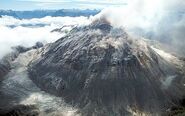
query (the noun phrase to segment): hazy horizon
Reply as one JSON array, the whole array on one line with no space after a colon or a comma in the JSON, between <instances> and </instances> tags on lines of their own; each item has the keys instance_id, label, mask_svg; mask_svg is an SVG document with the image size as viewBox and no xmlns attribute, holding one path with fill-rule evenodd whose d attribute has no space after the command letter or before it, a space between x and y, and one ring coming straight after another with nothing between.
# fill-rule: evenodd
<instances>
[{"instance_id":1,"label":"hazy horizon","mask_svg":"<svg viewBox=\"0 0 185 116\"><path fill-rule=\"evenodd\" d=\"M111 0L107 0L103 1L95 0L88 1L88 0L54 0L8 0L10 1L5 0L1 0L0 3L0 9L5 10L14 10L19 11L42 10L49 10L66 9L103 9L109 7L119 7L123 6L127 4L127 0L119 0L115 1Z\"/></svg>"},{"instance_id":2,"label":"hazy horizon","mask_svg":"<svg viewBox=\"0 0 185 116\"><path fill-rule=\"evenodd\" d=\"M99 8L95 9L88 9L87 7L87 9L73 8L69 9L65 8L57 9L34 9L26 10L22 10L8 9L2 9L0 8L1 11L4 11L2 10L7 11L51 11L64 10L94 10L99 11L104 9L97 9Z\"/></svg>"}]
</instances>

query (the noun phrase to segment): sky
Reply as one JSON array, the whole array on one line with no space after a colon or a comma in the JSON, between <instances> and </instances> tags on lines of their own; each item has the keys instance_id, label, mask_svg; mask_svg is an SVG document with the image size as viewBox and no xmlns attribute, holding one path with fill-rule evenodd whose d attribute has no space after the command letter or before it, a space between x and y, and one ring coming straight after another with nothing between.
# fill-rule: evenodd
<instances>
[{"instance_id":1,"label":"sky","mask_svg":"<svg viewBox=\"0 0 185 116\"><path fill-rule=\"evenodd\" d=\"M0 9L7 10L34 10L39 9L37 10L44 9L71 9L75 8L82 9L102 9L108 7L120 7L126 5L126 0L0 0Z\"/></svg>"}]
</instances>

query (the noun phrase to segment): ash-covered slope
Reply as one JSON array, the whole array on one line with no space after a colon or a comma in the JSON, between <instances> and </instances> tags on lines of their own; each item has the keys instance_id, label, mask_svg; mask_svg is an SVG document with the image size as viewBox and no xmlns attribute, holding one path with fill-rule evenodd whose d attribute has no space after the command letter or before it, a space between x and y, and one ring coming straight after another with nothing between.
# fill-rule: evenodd
<instances>
[{"instance_id":1,"label":"ash-covered slope","mask_svg":"<svg viewBox=\"0 0 185 116\"><path fill-rule=\"evenodd\" d=\"M67 36L60 39L51 45L47 51L37 60L30 64L29 71L30 78L41 88L46 91L62 97L69 103L79 107L79 112L84 116L110 116L117 115L115 116L133 115L134 113L159 114L164 111L172 105L177 103L175 101L181 98L184 94L184 89L182 81L183 76L179 73L175 65L162 57L158 54L141 39L132 39L122 28L114 28L105 20L95 20L92 24L87 26L74 28Z\"/></svg>"},{"instance_id":2,"label":"ash-covered slope","mask_svg":"<svg viewBox=\"0 0 185 116\"><path fill-rule=\"evenodd\" d=\"M9 69L9 68L2 64L0 64L0 77L2 78L3 77L8 73ZM1 79L0 78L0 80L1 80Z\"/></svg>"}]
</instances>

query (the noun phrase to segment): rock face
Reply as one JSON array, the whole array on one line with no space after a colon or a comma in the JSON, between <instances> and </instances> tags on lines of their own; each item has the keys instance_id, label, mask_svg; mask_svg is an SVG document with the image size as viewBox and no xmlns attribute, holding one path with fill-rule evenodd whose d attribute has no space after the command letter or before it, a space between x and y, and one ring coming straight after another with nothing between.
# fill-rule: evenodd
<instances>
[{"instance_id":1,"label":"rock face","mask_svg":"<svg viewBox=\"0 0 185 116\"><path fill-rule=\"evenodd\" d=\"M15 106L11 108L6 108L6 110L2 109L0 109L0 115L3 116L39 116L39 109L38 111L37 107L33 106L20 105L16 105L18 106Z\"/></svg>"},{"instance_id":2,"label":"rock face","mask_svg":"<svg viewBox=\"0 0 185 116\"><path fill-rule=\"evenodd\" d=\"M169 107L184 95L184 90L182 82L182 74L178 73L178 69L171 63L167 61L157 53L143 41L140 39L133 39L122 29L118 28L114 28L105 20L98 21L95 21L90 25L82 27L76 27L66 36L53 43L42 57L31 64L30 63L29 72L30 78L42 89L50 93L63 97L67 103L69 103L79 107L81 114L85 116L110 116L117 115L115 116L133 115L134 113L147 114L158 114Z\"/></svg>"},{"instance_id":3,"label":"rock face","mask_svg":"<svg viewBox=\"0 0 185 116\"><path fill-rule=\"evenodd\" d=\"M19 52L13 52L7 55L1 59L0 60L0 81L2 81L4 77L5 76L6 76L11 69L10 61L11 62L12 61L17 57L18 53Z\"/></svg>"},{"instance_id":4,"label":"rock face","mask_svg":"<svg viewBox=\"0 0 185 116\"><path fill-rule=\"evenodd\" d=\"M43 44L41 42L37 42L34 46L28 48L23 46L18 46L12 47L13 51L5 56L1 59L0 60L0 82L4 76L10 71L12 67L11 66L11 62L13 62L19 55L20 54L28 51L33 49L37 49L43 47Z\"/></svg>"},{"instance_id":5,"label":"rock face","mask_svg":"<svg viewBox=\"0 0 185 116\"><path fill-rule=\"evenodd\" d=\"M8 72L9 70L9 68L2 64L0 64L0 78L4 77Z\"/></svg>"}]
</instances>

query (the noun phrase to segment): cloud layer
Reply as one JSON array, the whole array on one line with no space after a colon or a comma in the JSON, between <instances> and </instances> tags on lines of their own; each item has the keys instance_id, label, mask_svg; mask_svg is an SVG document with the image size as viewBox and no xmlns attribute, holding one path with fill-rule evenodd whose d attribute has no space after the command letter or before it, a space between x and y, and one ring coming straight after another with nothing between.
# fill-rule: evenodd
<instances>
[{"instance_id":1,"label":"cloud layer","mask_svg":"<svg viewBox=\"0 0 185 116\"><path fill-rule=\"evenodd\" d=\"M159 41L170 46L171 50L175 52L178 52L184 56L185 56L185 46L184 48L185 43L184 38L185 40L185 1L181 0L168 0L170 1L162 0L149 1L147 0L135 0L128 2L128 5L123 7L115 8L109 8L105 9L99 14L89 19L86 17L77 17L73 18L69 17L46 17L39 19L21 20L13 18L14 17L3 16L3 18L0 18L0 53L1 53L0 57L7 53L7 51L11 51L11 47L17 45L21 44L22 45L29 46L33 45L36 41L43 41L52 42L61 37L62 35L55 33L51 33L50 31L56 28L62 27L62 25L76 25L76 24L80 25L89 24L93 20L102 17L106 17L113 26L118 27L124 27L127 31L135 36L144 36L145 38L154 39ZM37 28L33 26L35 25L39 25L42 24L42 26ZM32 27L27 27L22 25L29 25L33 25ZM34 0L35 2L39 2L41 0ZM100 4L104 2L99 1ZM108 2L113 2L112 0ZM58 0L55 0L56 3ZM86 1L82 0L80 1Z\"/></svg>"},{"instance_id":2,"label":"cloud layer","mask_svg":"<svg viewBox=\"0 0 185 116\"><path fill-rule=\"evenodd\" d=\"M74 18L70 17L47 17L39 19L22 20L16 19L12 17L7 16L3 16L3 18L0 18L0 58L1 58L6 54L12 51L11 47L19 45L24 45L22 46L28 47L33 46L36 42L40 41L45 43L52 42L53 42L61 37L65 35L65 33L59 33L55 32L51 33L52 30L57 28L61 28L64 25L82 25L87 24L89 23L87 18L85 17L78 17ZM34 25L38 25L36 24L42 24L42 26L41 27L37 26L34 27ZM24 26L22 25L33 25L33 26ZM14 26L13 27L13 28L10 27Z\"/></svg>"}]
</instances>

